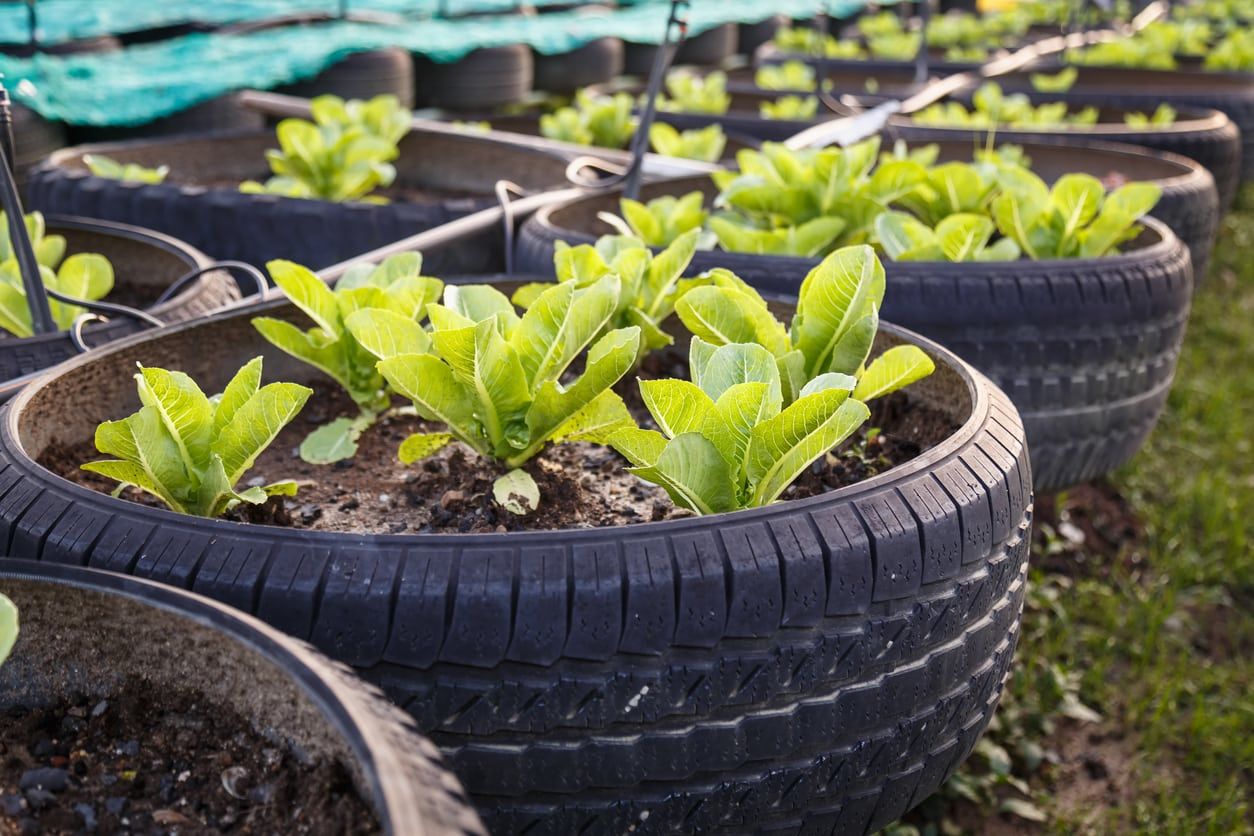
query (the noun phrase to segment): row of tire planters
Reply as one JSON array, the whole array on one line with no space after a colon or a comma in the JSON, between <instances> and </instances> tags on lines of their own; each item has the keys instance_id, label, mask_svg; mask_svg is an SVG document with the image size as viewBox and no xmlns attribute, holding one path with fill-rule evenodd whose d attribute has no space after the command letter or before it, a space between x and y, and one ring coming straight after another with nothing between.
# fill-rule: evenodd
<instances>
[{"instance_id":1,"label":"row of tire planters","mask_svg":"<svg viewBox=\"0 0 1254 836\"><path fill-rule=\"evenodd\" d=\"M1180 107L1171 125L1131 126L1125 118L1130 115L1150 112L1120 107L1099 107L1097 124L1063 124L1047 127L1026 126L1018 127L998 126L993 134L998 141L1031 142L1039 140L1089 146L1095 141L1129 144L1185 157L1197 162L1213 175L1220 212L1226 212L1231 208L1241 180L1242 148L1240 132L1225 112L1208 108ZM961 138L987 140L988 129L922 124L910 116L899 115L889 118L887 130L890 136L916 142ZM1035 94L1028 97L1035 104L1046 104L1057 100L1054 94ZM970 95L961 95L954 98L970 107ZM1070 109L1071 115L1081 108Z\"/></svg>"},{"instance_id":2,"label":"row of tire planters","mask_svg":"<svg viewBox=\"0 0 1254 836\"><path fill-rule=\"evenodd\" d=\"M818 115L812 119L766 118L761 115L760 107L795 94L752 87L747 84L737 84L734 88L729 77L728 85L729 103L726 113L704 113L688 111L657 110L654 121L664 122L681 131L698 130L714 124L720 125L726 134L743 142L782 141L823 121L853 114L853 110L843 109L838 113L827 110L820 102ZM595 96L606 96L626 92L641 101L646 88L643 83L621 82L588 88L588 92Z\"/></svg>"},{"instance_id":3,"label":"row of tire planters","mask_svg":"<svg viewBox=\"0 0 1254 836\"><path fill-rule=\"evenodd\" d=\"M758 66L766 64L780 64L796 61L804 62L829 71L869 74L904 72L913 72L915 65L913 58L909 60L874 58L830 58L781 49L774 43L766 43L754 53L753 63ZM978 69L982 62L950 61L944 59L943 51L929 50L928 69L932 75L943 76Z\"/></svg>"},{"instance_id":4,"label":"row of tire planters","mask_svg":"<svg viewBox=\"0 0 1254 836\"><path fill-rule=\"evenodd\" d=\"M902 391L901 415L874 418L889 436L907 430L913 414L939 419L920 439L919 453L870 478L755 509L644 522L624 512L595 527L457 534L460 514L448 514L438 533L392 533L406 512L381 508L379 519L335 531L195 518L129 501L75 482L79 460L65 450L89 451L96 424L133 411L136 361L185 371L211 392L223 387L230 370L261 354L267 379L303 382L324 393L335 390L321 374L270 348L250 322L259 313L308 324L284 301L130 339L69 362L27 388L0 411L0 530L15 555L113 570L193 590L243 609L347 663L402 704L440 747L493 833L594 833L780 830L861 833L880 829L933 792L969 753L994 711L1018 635L1031 524L1031 481L1022 425L1011 402L981 374L941 346L889 325L882 327L874 355L894 344L918 344L937 364L934 374ZM420 512L405 493L461 484L474 462L456 458L429 470L391 466L359 496L368 504L381 492ZM365 435L351 468L320 467L317 481L340 481L365 467ZM616 480L624 465L589 447L610 469L574 479ZM308 425L275 441L284 462ZM447 491L439 501L475 517L478 498L464 506ZM676 331L679 354L660 358L665 368L682 367L683 341ZM330 519L347 503L333 498L318 508ZM394 430L378 455L395 457Z\"/></svg>"},{"instance_id":5,"label":"row of tire planters","mask_svg":"<svg viewBox=\"0 0 1254 836\"><path fill-rule=\"evenodd\" d=\"M1067 91L1049 94L1051 99L1081 106L1093 106L1150 112L1164 103L1183 111L1201 108L1219 110L1226 114L1238 129L1242 144L1240 179L1246 182L1254 180L1254 73L1198 72L1092 67L1077 67L1078 74L1074 85ZM1006 92L1034 93L1030 72L1021 72L1000 77L998 81Z\"/></svg>"},{"instance_id":6,"label":"row of tire planters","mask_svg":"<svg viewBox=\"0 0 1254 836\"><path fill-rule=\"evenodd\" d=\"M391 201L383 204L353 201L342 203L240 192L237 185L245 180L263 180L267 177L266 149L275 146L274 134L265 132L218 136L192 136L62 149L30 174L28 205L46 212L78 215L149 227L185 240L215 257L262 265L274 258L298 259L314 268L331 265L496 204L494 184L506 176L528 191L545 191L565 184L565 161L558 155L465 131L414 129L400 141L395 183L381 193ZM90 172L83 158L91 153L150 168L168 165L170 172L162 184L142 184L98 177ZM438 269L474 271L497 262L498 252L459 252L461 262L435 264Z\"/></svg>"},{"instance_id":7,"label":"row of tire planters","mask_svg":"<svg viewBox=\"0 0 1254 836\"><path fill-rule=\"evenodd\" d=\"M1225 115L1217 111L1205 111L1192 118L1187 113L1175 125L1160 129L1132 129L1123 122L1121 111L1106 114L1106 121L1093 126L1061 126L1051 129L999 128L992 134L996 142L1076 146L1111 155L1109 170L1094 173L1113 187L1124 181L1156 181L1164 191L1153 215L1168 226L1189 248L1196 280L1200 283L1206 272L1221 217L1227 207L1217 188L1221 181L1211 168L1196 159L1167 151L1162 146L1203 149L1219 171L1229 177L1224 187L1230 201L1233 196L1240 150L1237 132ZM888 121L887 136L914 144L940 142L950 146L965 143L967 148L983 145L990 137L985 129L920 125L907 117L893 117ZM1049 156L1065 166L1069 152L1060 149ZM1137 144L1100 141L1107 137L1132 141ZM1136 147L1158 149L1156 153L1142 152Z\"/></svg>"},{"instance_id":8,"label":"row of tire planters","mask_svg":"<svg viewBox=\"0 0 1254 836\"><path fill-rule=\"evenodd\" d=\"M254 809L249 792L282 793L283 802L260 827L283 831L407 834L478 834L484 831L456 778L445 768L436 746L416 733L411 720L374 689L303 642L291 638L248 615L201 596L148 581L73 566L0 559L0 592L16 605L21 628L7 662L0 661L0 710L5 712L8 734L28 726L35 742L47 735L38 718L52 718L64 737L76 734L96 745L102 762L128 745L128 731L152 730L138 742L147 757L120 759L147 778L149 798L137 784L125 812L106 810L105 799L120 793L101 781L109 767L82 755L70 755L85 770L72 772L48 762L0 779L0 784L17 786L21 775L25 811L8 820L29 833L65 827L51 824L59 813L75 821L75 799L106 829L160 829L159 779L138 762L169 755L188 769L178 780L183 796L217 802L196 810L177 827L219 826L216 818ZM233 745L242 749L234 766L220 759ZM260 749L273 749L278 765L264 767ZM188 744L188 728L199 729L204 740ZM240 802L220 803L224 790ZM169 781L185 767L172 765ZM227 742L238 733L247 744ZM74 714L83 705L92 713Z\"/></svg>"},{"instance_id":9,"label":"row of tire planters","mask_svg":"<svg viewBox=\"0 0 1254 836\"><path fill-rule=\"evenodd\" d=\"M1016 404L1027 428L1036 491L1050 492L1106 474L1129 460L1146 441L1165 405L1188 318L1193 282L1188 249L1164 223L1147 217L1143 234L1120 254L1093 259L946 262L885 260L889 288L882 311L884 318L936 340L988 375ZM609 231L596 213L618 214L618 193L594 195L537 212L520 229L515 262L525 271L552 259L556 242L586 243ZM817 259L732 253L700 250L689 268L693 274L722 264L765 293L794 293ZM1050 183L1065 173L1088 173L1101 177L1142 153L1024 144L1037 174ZM708 178L691 176L645 185L641 200L702 190L710 206L717 191ZM971 145L960 142L941 145L940 161L971 161ZM1199 193L1191 189L1179 195L1182 200L1195 200ZM1163 181L1164 196L1172 181Z\"/></svg>"},{"instance_id":10,"label":"row of tire planters","mask_svg":"<svg viewBox=\"0 0 1254 836\"><path fill-rule=\"evenodd\" d=\"M680 45L674 56L674 63L713 67L719 66L738 53L739 47L739 26L734 23L726 23L711 27L702 32L687 36ZM657 44L628 43L624 47L624 70L627 74L637 76L649 76L659 48Z\"/></svg>"},{"instance_id":11,"label":"row of tire planters","mask_svg":"<svg viewBox=\"0 0 1254 836\"><path fill-rule=\"evenodd\" d=\"M211 271L189 281L168 300L157 301L179 278L214 263L203 252L171 237L134 226L87 219L52 215L45 218L45 236L62 236L66 243L64 258L70 258L78 254L99 254L108 260L113 270L113 288L104 300L143 309L163 322L172 323L194 319L238 300L241 294L238 285L223 271ZM0 384L42 370L79 353L67 331L23 337L0 330ZM105 322L90 323L83 328L83 341L92 346L115 340L146 327L130 317L116 316Z\"/></svg>"}]
</instances>

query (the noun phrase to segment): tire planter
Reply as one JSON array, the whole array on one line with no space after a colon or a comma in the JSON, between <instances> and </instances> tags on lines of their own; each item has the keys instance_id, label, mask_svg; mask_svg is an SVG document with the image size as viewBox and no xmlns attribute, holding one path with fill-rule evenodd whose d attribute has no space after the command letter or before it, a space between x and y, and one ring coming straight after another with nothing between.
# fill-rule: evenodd
<instances>
[{"instance_id":1,"label":"tire planter","mask_svg":"<svg viewBox=\"0 0 1254 836\"><path fill-rule=\"evenodd\" d=\"M1193 286L1188 250L1164 224L1150 218L1135 250L1095 260L948 263L884 261L890 286L881 315L940 342L986 374L1009 395L1023 416L1031 451L1035 490L1048 493L1104 474L1127 462L1146 441L1166 401L1188 317ZM522 271L550 261L556 240L584 243L594 240L595 212L617 210L617 194L594 196L537 212L520 230L516 260ZM764 292L795 295L802 279L819 260L698 251L689 271L695 273L722 265ZM714 193L708 178L684 178L644 186L641 199L702 189Z\"/></svg>"},{"instance_id":2,"label":"tire planter","mask_svg":"<svg viewBox=\"0 0 1254 836\"><path fill-rule=\"evenodd\" d=\"M69 139L72 144L115 142L138 139L204 134L221 134L261 130L265 124L264 115L239 105L236 93L219 96L170 115L136 126L97 126L77 125L69 127Z\"/></svg>"},{"instance_id":3,"label":"tire planter","mask_svg":"<svg viewBox=\"0 0 1254 836\"><path fill-rule=\"evenodd\" d=\"M275 91L308 99L325 94L332 94L344 99L369 99L379 95L394 95L406 109L412 107L415 101L415 75L412 57L407 50L398 47L355 53L329 67L313 78L280 87Z\"/></svg>"},{"instance_id":4,"label":"tire planter","mask_svg":"<svg viewBox=\"0 0 1254 836\"><path fill-rule=\"evenodd\" d=\"M28 171L54 151L65 146L67 139L64 125L47 120L31 109L16 103L11 104L13 123L12 127L15 149L15 172L21 185Z\"/></svg>"},{"instance_id":5,"label":"tire planter","mask_svg":"<svg viewBox=\"0 0 1254 836\"><path fill-rule=\"evenodd\" d=\"M798 61L824 67L831 71L844 73L861 74L864 78L869 74L889 74L908 73L913 76L915 62L892 59L872 58L822 58L812 55L781 50L771 41L760 47L754 54L754 65L777 64ZM928 63L929 75L944 76L980 68L980 63L945 61L942 55L933 54Z\"/></svg>"},{"instance_id":6,"label":"tire planter","mask_svg":"<svg viewBox=\"0 0 1254 836\"><path fill-rule=\"evenodd\" d=\"M690 65L706 67L718 67L738 52L739 25L732 23L725 23L713 27L699 34L686 38L677 51L672 64L677 65ZM625 44L624 61L624 72L629 75L647 77L651 71L658 48L658 44L633 43L629 42Z\"/></svg>"},{"instance_id":7,"label":"tire planter","mask_svg":"<svg viewBox=\"0 0 1254 836\"><path fill-rule=\"evenodd\" d=\"M302 642L290 638L247 615L201 596L147 581L78 567L7 559L0 562L0 589L19 606L23 629L10 659L0 671L0 707L49 705L82 694L94 699L113 696L128 682L142 682L156 691L197 691L210 706L230 709L287 749L302 752L314 761L344 763L363 801L372 809L383 833L479 834L484 832L456 779L444 768L437 748L415 732L411 721L373 689ZM119 641L117 632L100 628L110 623L125 625L125 641Z\"/></svg>"},{"instance_id":8,"label":"tire planter","mask_svg":"<svg viewBox=\"0 0 1254 836\"><path fill-rule=\"evenodd\" d=\"M208 273L192 281L178 294L166 302L148 307L162 292L181 276L213 262L202 252L170 237L144 229L106 222L50 215L46 219L47 233L66 236L67 242L66 255L84 252L100 253L109 259L115 270L116 291L104 300L109 302L122 290L126 303L136 303L163 322L172 323L195 319L239 299L241 294L235 284L222 272ZM42 370L79 354L67 332L18 338L0 331L0 383ZM143 325L131 319L118 317L107 322L85 326L84 341L93 347L142 330Z\"/></svg>"},{"instance_id":9,"label":"tire planter","mask_svg":"<svg viewBox=\"0 0 1254 836\"><path fill-rule=\"evenodd\" d=\"M924 341L939 370L910 395L946 412L960 429L924 454L876 477L827 494L733 514L608 528L481 535L366 535L314 532L186 518L91 491L52 474L34 461L55 440L88 437L96 421L131 407L130 372L138 358L160 356L213 387L239 359L265 352L268 378L311 381L316 373L269 349L249 324L254 308L121 343L61 366L0 410L0 531L16 555L104 568L191 589L244 609L354 667L407 708L438 743L494 833L655 832L765 828L863 833L881 828L932 792L966 757L991 716L1018 636L1031 522L1031 487L1022 427L1006 396L947 350ZM886 325L880 347L917 337ZM50 408L69 418L54 424L40 417ZM266 309L287 316L292 309L280 302Z\"/></svg>"},{"instance_id":10,"label":"tire planter","mask_svg":"<svg viewBox=\"0 0 1254 836\"><path fill-rule=\"evenodd\" d=\"M776 14L755 23L743 23L739 25L737 52L751 58L762 45L771 42L778 30L790 26L792 21L784 14Z\"/></svg>"},{"instance_id":11,"label":"tire planter","mask_svg":"<svg viewBox=\"0 0 1254 836\"><path fill-rule=\"evenodd\" d=\"M1087 105L1150 112L1162 102L1182 110L1208 108L1224 112L1238 128L1242 143L1240 178L1246 182L1254 180L1254 74L1240 73L1141 70L1121 68L1077 67L1079 72L1074 86L1066 92L1049 95L1052 99L1082 106ZM1030 73L1023 72L1000 77L999 81L1007 92L1031 92Z\"/></svg>"},{"instance_id":12,"label":"tire planter","mask_svg":"<svg viewBox=\"0 0 1254 836\"><path fill-rule=\"evenodd\" d=\"M1090 126L1069 125L1058 129L998 128L995 133L996 140L1010 142L1037 142L1042 140L1087 146L1095 141L1125 143L1193 159L1212 173L1218 191L1221 210L1226 212L1231 207L1241 179L1242 150L1240 132L1226 114L1219 110L1181 107L1174 125L1137 130L1126 125L1123 117L1129 110L1102 108L1098 124ZM890 135L912 141L932 141L959 138L987 138L987 131L965 128L954 128L920 125L907 117L891 117L887 127ZM1031 96L1037 102L1052 101L1052 95ZM969 95L957 97L969 101Z\"/></svg>"},{"instance_id":13,"label":"tire planter","mask_svg":"<svg viewBox=\"0 0 1254 836\"><path fill-rule=\"evenodd\" d=\"M458 61L450 64L439 64L419 54L414 57L416 93L416 104L421 107L435 107L458 111L472 111L495 108L523 101L532 92L534 79L534 62L531 50L524 45L514 44L500 47L484 47L473 51Z\"/></svg>"},{"instance_id":14,"label":"tire planter","mask_svg":"<svg viewBox=\"0 0 1254 836\"><path fill-rule=\"evenodd\" d=\"M343 204L241 193L232 187L210 188L191 184L266 178L264 151L276 145L272 132L216 137L191 137L64 149L32 174L28 190L31 209L107 219L156 229L185 240L217 258L242 260L259 266L274 258L291 258L316 270L495 204L492 185L503 176L528 189L545 189L565 183L565 163L557 156L465 132L413 131L402 140L397 162L397 187L436 190L435 198L419 203L399 198L386 205L353 202ZM88 153L102 153L121 162L171 166L174 182L152 185L128 184L91 175L81 160ZM493 253L483 252L480 256L488 263Z\"/></svg>"},{"instance_id":15,"label":"tire planter","mask_svg":"<svg viewBox=\"0 0 1254 836\"><path fill-rule=\"evenodd\" d=\"M1227 206L1217 190L1220 181L1198 161L1161 148L1157 153L1136 146L1093 140L1081 129L1072 129L1051 133L1044 131L999 129L995 134L996 141L1016 144L1028 142L1034 149L1029 155L1051 169L1068 166L1070 153L1060 149L1046 155L1035 149L1050 145L1084 147L1086 156L1093 155L1097 165L1085 165L1084 170L1100 177L1109 172L1135 172L1134 180L1154 180L1164 191L1152 214L1168 225L1189 248L1198 284L1205 278L1220 218ZM970 148L985 142L989 135L981 130L917 127L905 119L889 123L888 136L915 144L938 142L950 147L964 143ZM1234 196L1238 173L1234 168L1240 151L1236 131L1221 113L1214 112L1217 121L1222 120L1230 129L1211 134L1211 139L1226 138L1229 142L1215 145L1230 166L1226 172L1229 203ZM1107 160L1107 171L1103 172L1102 159ZM1119 133L1113 124L1111 133Z\"/></svg>"},{"instance_id":16,"label":"tire planter","mask_svg":"<svg viewBox=\"0 0 1254 836\"><path fill-rule=\"evenodd\" d=\"M544 55L537 53L533 56L534 68L534 88L539 91L558 93L570 93L587 86L606 83L622 74L624 65L624 46L621 39L605 37L593 40L570 52L554 55Z\"/></svg>"}]
</instances>

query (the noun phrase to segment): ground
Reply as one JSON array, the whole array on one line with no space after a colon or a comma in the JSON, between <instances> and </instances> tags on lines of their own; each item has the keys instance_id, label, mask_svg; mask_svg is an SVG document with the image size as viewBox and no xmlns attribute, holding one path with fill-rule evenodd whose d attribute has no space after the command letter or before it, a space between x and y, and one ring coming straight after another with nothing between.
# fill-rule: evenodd
<instances>
[{"instance_id":1,"label":"ground","mask_svg":"<svg viewBox=\"0 0 1254 836\"><path fill-rule=\"evenodd\" d=\"M890 833L904 834L1102 833L1233 834L1254 832L1254 499L1254 189L1247 186L1242 210L1225 219L1210 274L1198 290L1169 406L1149 444L1131 464L1105 482L1038 499L1030 589L1016 667L993 725L969 762L944 788Z\"/></svg>"}]
</instances>

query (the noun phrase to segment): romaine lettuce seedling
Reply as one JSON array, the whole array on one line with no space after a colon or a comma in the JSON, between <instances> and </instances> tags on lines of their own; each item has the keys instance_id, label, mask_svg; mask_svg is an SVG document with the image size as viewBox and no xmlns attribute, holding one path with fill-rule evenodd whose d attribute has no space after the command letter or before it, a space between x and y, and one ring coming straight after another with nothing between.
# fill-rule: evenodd
<instances>
[{"instance_id":1,"label":"romaine lettuce seedling","mask_svg":"<svg viewBox=\"0 0 1254 836\"><path fill-rule=\"evenodd\" d=\"M312 432L300 446L301 457L314 464L325 464L349 458L356 453L358 438L391 403L386 383L375 367L377 359L357 342L345 324L347 316L364 308L382 308L417 323L425 318L427 304L438 299L443 289L443 281L421 275L421 254L405 253L392 256L379 265L365 264L350 269L337 283L334 292L310 270L288 261L273 261L267 264L271 277L291 301L314 322L314 328L304 331L286 320L259 316L251 321L265 339L283 351L323 371L342 387L360 409L359 415L339 417Z\"/></svg>"},{"instance_id":2,"label":"romaine lettuce seedling","mask_svg":"<svg viewBox=\"0 0 1254 836\"><path fill-rule=\"evenodd\" d=\"M1137 112L1124 114L1124 122L1130 127L1138 129L1144 129L1160 127L1168 127L1174 124L1177 116L1177 111L1169 104L1161 103L1152 114L1148 114Z\"/></svg>"},{"instance_id":3,"label":"romaine lettuce seedling","mask_svg":"<svg viewBox=\"0 0 1254 836\"><path fill-rule=\"evenodd\" d=\"M887 255L896 261L1008 261L1018 259L1021 251L1013 239L1002 238L990 247L989 242L997 230L995 223L984 214L958 213L945 218L933 229L904 213L889 210L876 219L877 239Z\"/></svg>"},{"instance_id":4,"label":"romaine lettuce seedling","mask_svg":"<svg viewBox=\"0 0 1254 836\"><path fill-rule=\"evenodd\" d=\"M391 163L399 154L398 143L409 129L411 116L394 97L380 96L367 102L355 101L344 102L334 97L319 97L312 106L313 122L294 118L282 120L275 131L281 149L267 151L266 156L274 176L264 183L245 181L239 188L245 193L267 193L290 197L333 201L387 202L385 198L370 194L377 188L391 186L397 173Z\"/></svg>"},{"instance_id":5,"label":"romaine lettuce seedling","mask_svg":"<svg viewBox=\"0 0 1254 836\"><path fill-rule=\"evenodd\" d=\"M817 89L816 73L811 65L802 61L793 60L778 64L767 64L758 68L753 81L757 87L770 90L799 91L813 91Z\"/></svg>"},{"instance_id":6,"label":"romaine lettuce seedling","mask_svg":"<svg viewBox=\"0 0 1254 836\"><path fill-rule=\"evenodd\" d=\"M660 429L623 428L610 437L610 444L632 464L631 472L665 489L675 504L704 515L766 505L776 500L811 463L854 433L870 415L867 406L852 396L853 379L828 376L817 380L789 405L784 408L778 369L771 354L760 345L731 343L715 348L694 337L690 356L691 381L672 379L639 381L642 398Z\"/></svg>"},{"instance_id":7,"label":"romaine lettuce seedling","mask_svg":"<svg viewBox=\"0 0 1254 836\"><path fill-rule=\"evenodd\" d=\"M587 289L611 273L619 278L619 296L613 315L604 326L604 330L638 327L641 332L640 355L670 345L674 341L661 327L673 312L677 301L688 291L705 283L703 279L680 279L695 254L699 233L695 229L680 235L660 253L655 256L641 239L630 236L604 236L594 245L571 246L558 241L555 256L555 270L559 282L573 282L577 289ZM512 301L521 308L529 309L541 294L548 291L553 284L526 284L514 294Z\"/></svg>"},{"instance_id":8,"label":"romaine lettuce seedling","mask_svg":"<svg viewBox=\"0 0 1254 836\"><path fill-rule=\"evenodd\" d=\"M24 223L35 254L37 263L43 266L55 269L61 262L66 250L67 242L63 235L47 235L44 215L38 211L29 213L24 216ZM7 214L0 210L0 263L16 259L10 236Z\"/></svg>"},{"instance_id":9,"label":"romaine lettuce seedling","mask_svg":"<svg viewBox=\"0 0 1254 836\"><path fill-rule=\"evenodd\" d=\"M400 445L399 458L406 464L427 457L455 439L515 471L550 444L576 440L602 442L614 431L632 422L624 403L611 387L636 364L642 335L638 327L615 329L596 339L616 312L621 294L620 279L611 273L580 289L575 281L560 282L538 295L521 318L505 295L487 285L447 286L443 304L428 305L432 329L429 334L411 319L379 309L359 310L347 318L347 325L359 343L379 358L378 369L395 392L411 400L420 417L444 425L445 431L412 434ZM581 374L571 377L566 371L591 342ZM517 485L530 480L519 473L505 474L515 485L507 495L518 495Z\"/></svg>"},{"instance_id":10,"label":"romaine lettuce seedling","mask_svg":"<svg viewBox=\"0 0 1254 836\"><path fill-rule=\"evenodd\" d=\"M108 260L101 255L81 253L68 257L56 271L41 265L39 269L44 287L75 298L90 301L102 299L112 290L114 283L114 271ZM15 260L0 263L0 327L17 337L31 337L34 331L20 271ZM49 306L53 319L61 330L70 328L78 316L84 312L84 308L49 298Z\"/></svg>"},{"instance_id":11,"label":"romaine lettuce seedling","mask_svg":"<svg viewBox=\"0 0 1254 836\"><path fill-rule=\"evenodd\" d=\"M633 112L634 102L628 93L619 93L612 96L593 96L583 89L576 93L574 106L560 108L551 114L540 116L540 132L547 138L576 144L618 149L626 146L635 132L636 122Z\"/></svg>"},{"instance_id":12,"label":"romaine lettuce seedling","mask_svg":"<svg viewBox=\"0 0 1254 836\"><path fill-rule=\"evenodd\" d=\"M811 120L817 116L819 100L815 96L783 96L775 100L762 102L759 107L761 117L767 119L794 120Z\"/></svg>"},{"instance_id":13,"label":"romaine lettuce seedling","mask_svg":"<svg viewBox=\"0 0 1254 836\"><path fill-rule=\"evenodd\" d=\"M118 492L129 485L158 498L175 512L215 518L241 503L264 504L270 496L294 496L298 488L293 481L282 481L238 491L235 487L286 424L299 412L313 390L293 383L272 383L261 387L262 358L255 358L239 370L220 395L208 398L191 377L181 372L142 367L135 376L142 408L125 419L100 423L94 437L98 451L115 458L83 464L81 468L119 482Z\"/></svg>"},{"instance_id":14,"label":"romaine lettuce seedling","mask_svg":"<svg viewBox=\"0 0 1254 836\"><path fill-rule=\"evenodd\" d=\"M885 289L884 267L868 245L838 249L810 271L802 283L793 319L788 329L776 319L761 296L732 272L717 269L709 274L711 285L690 291L677 303L676 311L684 325L702 342L714 346L749 342L765 348L776 361L784 403L797 399L812 380L829 374L845 378L858 400L867 401L894 391L931 373L934 367L930 358L918 347L905 345L892 348L867 366L866 362L878 328L878 315Z\"/></svg>"},{"instance_id":15,"label":"romaine lettuce seedling","mask_svg":"<svg viewBox=\"0 0 1254 836\"><path fill-rule=\"evenodd\" d=\"M164 165L154 168L147 168L134 163L122 164L104 155L86 154L83 158L83 162L93 174L99 177L131 183L161 184L169 173L169 167Z\"/></svg>"},{"instance_id":16,"label":"romaine lettuce seedling","mask_svg":"<svg viewBox=\"0 0 1254 836\"><path fill-rule=\"evenodd\" d=\"M667 96L659 96L658 109L674 112L716 115L726 114L730 107L731 97L726 90L727 75L720 71L715 71L702 76L688 71L678 71L667 75L666 84Z\"/></svg>"},{"instance_id":17,"label":"romaine lettuce seedling","mask_svg":"<svg viewBox=\"0 0 1254 836\"><path fill-rule=\"evenodd\" d=\"M662 155L713 163L721 159L728 139L719 124L712 124L704 128L679 131L669 124L658 122L652 125L649 132L650 143L654 151Z\"/></svg>"},{"instance_id":18,"label":"romaine lettuce seedling","mask_svg":"<svg viewBox=\"0 0 1254 836\"><path fill-rule=\"evenodd\" d=\"M1023 170L1004 176L1001 183L1001 193L992 201L991 210L1001 234L1014 240L1028 257L1034 259L1092 258L1117 251L1119 245L1137 236L1142 228L1136 222L1153 208L1162 193L1157 184L1140 182L1125 184L1107 195L1098 178L1084 174L1065 174L1050 189L1038 176Z\"/></svg>"},{"instance_id":19,"label":"romaine lettuce seedling","mask_svg":"<svg viewBox=\"0 0 1254 836\"><path fill-rule=\"evenodd\" d=\"M679 197L664 195L644 203L625 198L620 201L621 218L606 213L598 216L623 234L637 237L650 247L664 247L669 245L681 235L691 230L700 229L706 218L703 192L693 191Z\"/></svg>"}]
</instances>

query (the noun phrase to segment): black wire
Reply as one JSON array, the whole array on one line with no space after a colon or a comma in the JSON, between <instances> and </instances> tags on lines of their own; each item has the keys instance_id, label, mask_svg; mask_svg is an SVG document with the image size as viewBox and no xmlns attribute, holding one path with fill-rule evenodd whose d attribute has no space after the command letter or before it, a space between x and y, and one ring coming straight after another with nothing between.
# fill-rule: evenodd
<instances>
[{"instance_id":1,"label":"black wire","mask_svg":"<svg viewBox=\"0 0 1254 836\"><path fill-rule=\"evenodd\" d=\"M95 313L120 315L134 319L155 327L160 327L165 324L159 319L145 311L124 305L96 300L86 300L67 295L48 288L47 292L50 297L64 303L84 308Z\"/></svg>"},{"instance_id":2,"label":"black wire","mask_svg":"<svg viewBox=\"0 0 1254 836\"><path fill-rule=\"evenodd\" d=\"M227 260L216 262L196 269L182 276L173 282L155 301L154 305L162 304L175 296L192 281L209 272L217 270L236 270L248 276L254 285L254 295L261 295L266 292L268 285L264 276L257 268L250 264L240 261ZM232 274L238 286L238 279ZM240 287L242 294L244 288Z\"/></svg>"}]
</instances>

